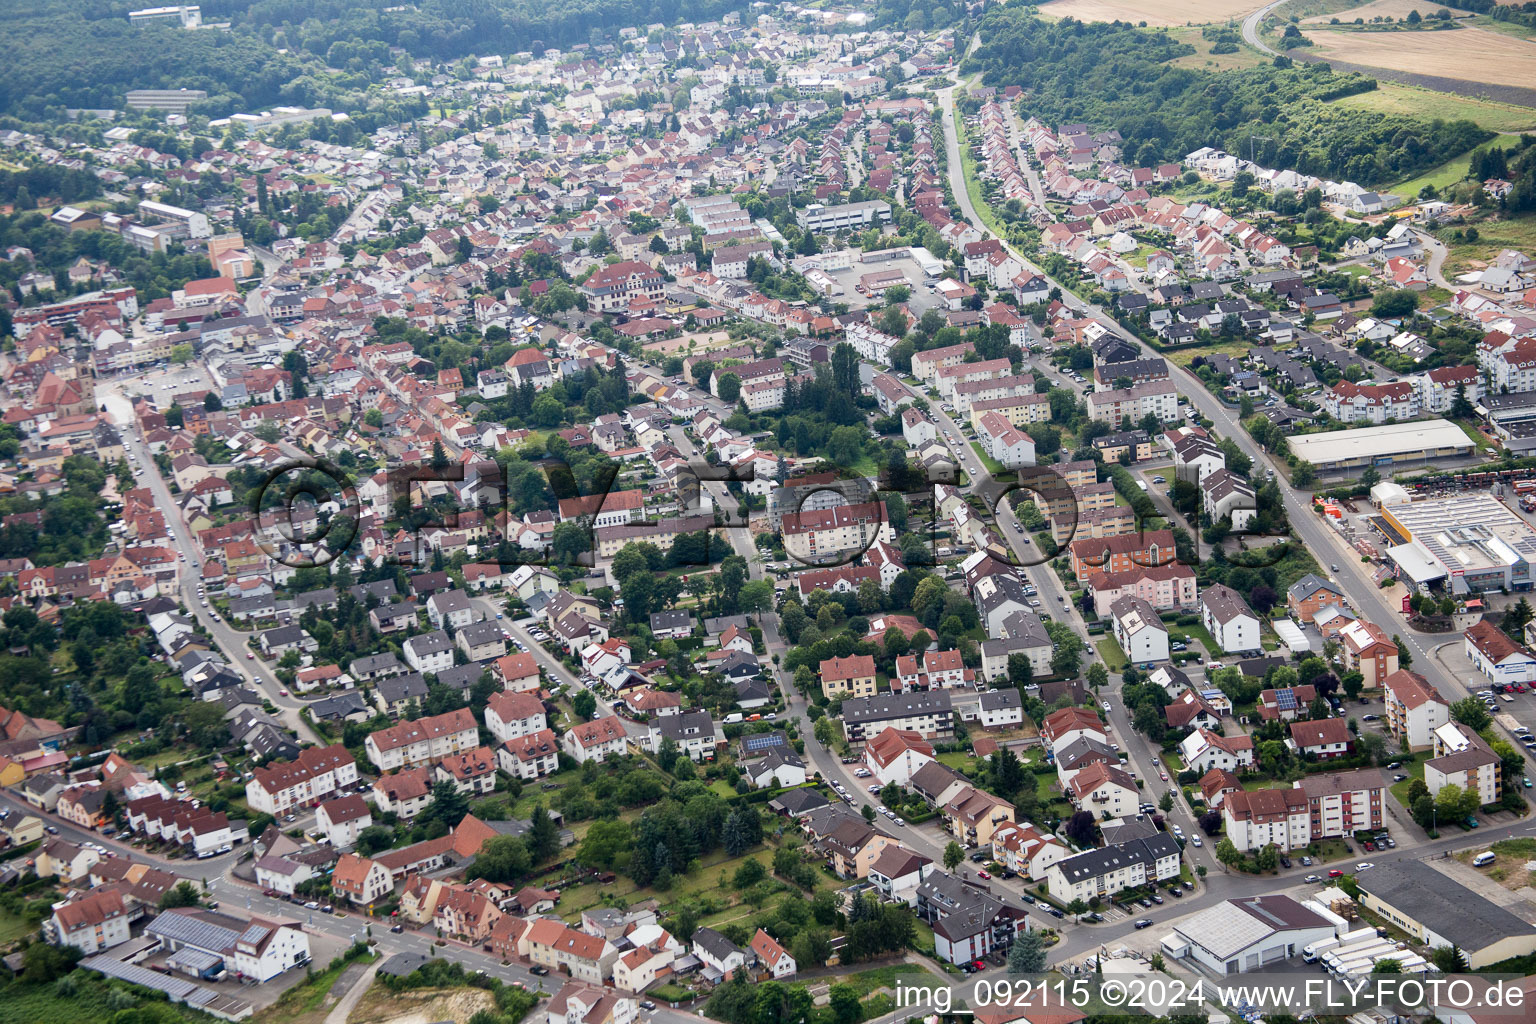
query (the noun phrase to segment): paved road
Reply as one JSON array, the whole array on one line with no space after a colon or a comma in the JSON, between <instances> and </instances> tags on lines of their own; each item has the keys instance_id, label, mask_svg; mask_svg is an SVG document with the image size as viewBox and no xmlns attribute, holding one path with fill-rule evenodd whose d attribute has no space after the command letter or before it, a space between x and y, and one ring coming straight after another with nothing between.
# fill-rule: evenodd
<instances>
[{"instance_id":1,"label":"paved road","mask_svg":"<svg viewBox=\"0 0 1536 1024\"><path fill-rule=\"evenodd\" d=\"M304 741L316 736L298 714L304 703L293 696L281 696L282 684L263 660L246 658L250 649L245 645L251 634L234 629L209 607L205 607L196 592L202 559L201 549L181 518L178 507L150 452L139 437L137 425L120 413L113 413L126 447L135 456L134 469L137 485L150 488L158 506L163 509L173 545L182 557L174 597L180 600L213 640L227 662L278 708L278 717Z\"/></svg>"},{"instance_id":2,"label":"paved road","mask_svg":"<svg viewBox=\"0 0 1536 1024\"><path fill-rule=\"evenodd\" d=\"M1429 678L1451 701L1462 698L1471 692L1458 676L1448 671L1429 654L1443 638L1410 631L1398 607L1384 598L1368 567L1312 509L1309 493L1285 485L1283 473L1281 492L1293 535L1323 565L1343 589L1359 615L1402 637L1413 655L1413 669ZM1207 391L1201 379L1169 360L1170 375L1187 401L1213 424L1218 435L1230 438L1259 466L1278 473L1277 462L1262 452L1240 424L1237 410L1227 407ZM952 187L963 217L975 225L982 226L963 178L952 86L939 91ZM1003 246L1026 266L1060 289L1067 306L1098 321L1113 333L1142 348L1141 342L1118 324L1104 309L1087 303L1003 239ZM1126 739L1134 735L1120 702L1112 701L1111 721ZM1139 761L1145 755L1140 741L1125 744L1143 777L1150 781L1157 776ZM1189 817L1182 801L1176 801L1175 819ZM1208 844L1204 855L1209 864L1215 865ZM1011 543L1014 535L1005 529Z\"/></svg>"},{"instance_id":3,"label":"paved road","mask_svg":"<svg viewBox=\"0 0 1536 1024\"><path fill-rule=\"evenodd\" d=\"M1260 40L1258 33L1258 26L1272 11L1284 4L1288 0L1274 0L1270 3L1249 15L1242 24L1242 34L1244 41L1266 55L1275 56L1277 52Z\"/></svg>"},{"instance_id":4,"label":"paved road","mask_svg":"<svg viewBox=\"0 0 1536 1024\"><path fill-rule=\"evenodd\" d=\"M1448 255L1448 249L1440 240L1427 232L1416 230L1415 233L1427 252L1426 273L1432 284L1445 288L1453 293L1462 287L1446 278L1443 274L1443 265Z\"/></svg>"}]
</instances>

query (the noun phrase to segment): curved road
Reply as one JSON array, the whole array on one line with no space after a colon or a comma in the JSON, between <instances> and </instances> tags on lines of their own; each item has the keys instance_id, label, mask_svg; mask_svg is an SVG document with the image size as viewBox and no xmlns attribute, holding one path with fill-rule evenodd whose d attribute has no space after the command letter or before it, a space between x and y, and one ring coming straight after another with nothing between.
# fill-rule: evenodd
<instances>
[{"instance_id":1,"label":"curved road","mask_svg":"<svg viewBox=\"0 0 1536 1024\"><path fill-rule=\"evenodd\" d=\"M1273 1L1249 15L1243 22L1241 31L1244 41L1265 55L1276 56L1277 52L1260 40L1258 33L1258 26L1271 12L1284 4L1287 0L1271 0Z\"/></svg>"}]
</instances>

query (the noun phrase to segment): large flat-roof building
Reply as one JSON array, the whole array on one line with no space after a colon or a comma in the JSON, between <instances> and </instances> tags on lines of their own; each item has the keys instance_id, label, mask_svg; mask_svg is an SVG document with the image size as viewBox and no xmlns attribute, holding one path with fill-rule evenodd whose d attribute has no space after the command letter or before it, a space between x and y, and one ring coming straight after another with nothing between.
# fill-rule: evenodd
<instances>
[{"instance_id":1,"label":"large flat-roof building","mask_svg":"<svg viewBox=\"0 0 1536 1024\"><path fill-rule=\"evenodd\" d=\"M141 89L128 91L126 95L126 104L129 109L143 110L162 109L171 113L184 115L192 104L206 100L208 95L205 90L191 89Z\"/></svg>"},{"instance_id":2,"label":"large flat-roof building","mask_svg":"<svg viewBox=\"0 0 1536 1024\"><path fill-rule=\"evenodd\" d=\"M1389 543L1387 551L1399 575L1412 584L1424 586L1446 585L1453 594L1505 589L1526 591L1532 587L1532 562L1536 560L1536 531L1518 514L1488 494L1469 494L1384 505L1373 523Z\"/></svg>"},{"instance_id":3,"label":"large flat-roof building","mask_svg":"<svg viewBox=\"0 0 1536 1024\"><path fill-rule=\"evenodd\" d=\"M1173 933L1162 940L1162 949L1179 957L1186 957L1218 975L1234 974L1253 970L1294 957L1309 944L1334 937L1335 925L1320 914L1286 895L1267 895L1228 900L1195 915L1175 926Z\"/></svg>"},{"instance_id":4,"label":"large flat-roof building","mask_svg":"<svg viewBox=\"0 0 1536 1024\"><path fill-rule=\"evenodd\" d=\"M1459 946L1473 971L1509 958L1536 953L1536 926L1423 862L1407 860L1379 865L1356 876L1361 904L1427 946Z\"/></svg>"},{"instance_id":5,"label":"large flat-roof building","mask_svg":"<svg viewBox=\"0 0 1536 1024\"><path fill-rule=\"evenodd\" d=\"M1429 462L1434 460L1461 457L1472 454L1476 447L1459 426L1443 418L1311 434L1294 435L1288 438L1289 448L1299 459L1310 463L1322 472L1405 463Z\"/></svg>"}]
</instances>

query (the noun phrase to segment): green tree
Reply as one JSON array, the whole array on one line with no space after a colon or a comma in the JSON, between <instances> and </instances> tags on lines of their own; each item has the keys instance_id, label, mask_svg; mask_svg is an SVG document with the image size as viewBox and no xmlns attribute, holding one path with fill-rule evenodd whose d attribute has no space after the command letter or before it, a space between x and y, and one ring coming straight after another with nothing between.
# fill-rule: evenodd
<instances>
[{"instance_id":1,"label":"green tree","mask_svg":"<svg viewBox=\"0 0 1536 1024\"><path fill-rule=\"evenodd\" d=\"M725 402L734 403L739 398L741 387L741 380L738 374L727 372L721 376L717 383L718 396Z\"/></svg>"},{"instance_id":2,"label":"green tree","mask_svg":"<svg viewBox=\"0 0 1536 1024\"><path fill-rule=\"evenodd\" d=\"M832 986L828 993L832 1024L858 1024L863 1015L863 1007L858 991L850 984L840 983Z\"/></svg>"},{"instance_id":3,"label":"green tree","mask_svg":"<svg viewBox=\"0 0 1536 1024\"><path fill-rule=\"evenodd\" d=\"M159 902L159 909L186 908L198 906L201 902L201 893L191 881L183 880L164 892Z\"/></svg>"},{"instance_id":4,"label":"green tree","mask_svg":"<svg viewBox=\"0 0 1536 1024\"><path fill-rule=\"evenodd\" d=\"M1453 718L1457 721L1476 732L1480 732L1488 727L1492 721L1491 716L1484 705L1474 697L1468 697L1451 704L1450 710Z\"/></svg>"},{"instance_id":5,"label":"green tree","mask_svg":"<svg viewBox=\"0 0 1536 1024\"><path fill-rule=\"evenodd\" d=\"M1047 951L1043 935L1037 929L1029 929L1016 939L1009 951L1007 962L1007 974L1012 975L1034 974L1042 972L1046 967Z\"/></svg>"},{"instance_id":6,"label":"green tree","mask_svg":"<svg viewBox=\"0 0 1536 1024\"><path fill-rule=\"evenodd\" d=\"M949 841L944 851L943 860L946 870L953 871L964 859L964 850L957 842Z\"/></svg>"}]
</instances>

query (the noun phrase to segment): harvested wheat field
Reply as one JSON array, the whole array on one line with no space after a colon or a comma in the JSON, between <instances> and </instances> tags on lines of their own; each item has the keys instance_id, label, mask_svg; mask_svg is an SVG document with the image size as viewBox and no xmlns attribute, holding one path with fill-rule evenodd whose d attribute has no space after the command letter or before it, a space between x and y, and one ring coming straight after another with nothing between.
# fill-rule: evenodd
<instances>
[{"instance_id":1,"label":"harvested wheat field","mask_svg":"<svg viewBox=\"0 0 1536 1024\"><path fill-rule=\"evenodd\" d=\"M1422 17L1438 12L1443 7L1451 12L1454 17L1469 17L1472 13L1450 5L1431 3L1426 4L1424 0L1374 0L1364 5L1335 13L1311 16L1303 19L1302 24L1325 24L1335 17L1347 24L1359 17L1368 22L1377 17L1389 17L1395 20L1405 19L1411 11L1417 10Z\"/></svg>"},{"instance_id":2,"label":"harvested wheat field","mask_svg":"<svg viewBox=\"0 0 1536 1024\"><path fill-rule=\"evenodd\" d=\"M410 990L395 992L377 984L367 992L348 1018L348 1024L433 1024L444 1021L465 1022L479 1010L495 1010L495 998L489 991L472 987Z\"/></svg>"},{"instance_id":3,"label":"harvested wheat field","mask_svg":"<svg viewBox=\"0 0 1536 1024\"><path fill-rule=\"evenodd\" d=\"M1059 0L1041 5L1041 14L1053 17L1072 17L1084 22L1117 20L1135 23L1144 21L1150 26L1177 26L1192 23L1222 23L1240 18L1263 5L1259 0L1242 0L1236 4L1218 0L1084 0Z\"/></svg>"},{"instance_id":4,"label":"harvested wheat field","mask_svg":"<svg viewBox=\"0 0 1536 1024\"><path fill-rule=\"evenodd\" d=\"M1511 37L1472 28L1432 32L1346 32L1310 29L1308 35L1315 43L1310 52L1356 64L1494 85L1528 87L1536 80L1536 44Z\"/></svg>"}]
</instances>

